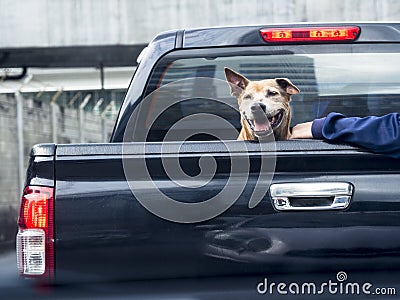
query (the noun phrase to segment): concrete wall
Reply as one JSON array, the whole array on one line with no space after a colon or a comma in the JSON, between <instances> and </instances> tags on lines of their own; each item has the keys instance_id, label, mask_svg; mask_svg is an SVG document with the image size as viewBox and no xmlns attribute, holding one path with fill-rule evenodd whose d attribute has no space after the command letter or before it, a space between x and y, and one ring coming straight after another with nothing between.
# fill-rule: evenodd
<instances>
[{"instance_id":1,"label":"concrete wall","mask_svg":"<svg viewBox=\"0 0 400 300\"><path fill-rule=\"evenodd\" d=\"M245 24L257 24L292 22L337 21L400 21L400 1L396 0L287 0L283 1L269 0L115 0L0 0L0 47L60 46L83 45L126 44L147 43L159 32L171 29L180 28Z\"/></svg>"},{"instance_id":2,"label":"concrete wall","mask_svg":"<svg viewBox=\"0 0 400 300\"><path fill-rule=\"evenodd\" d=\"M18 148L16 136L17 136L16 116L17 115L15 101L9 95L0 95L0 164L1 168L0 177L0 250L3 242L13 240L16 229L16 219L18 208L19 199L18 184L18 158L17 156Z\"/></svg>"},{"instance_id":3,"label":"concrete wall","mask_svg":"<svg viewBox=\"0 0 400 300\"><path fill-rule=\"evenodd\" d=\"M19 183L18 159L17 120L17 104L16 97L12 94L0 94L0 184L0 248L5 241L13 241L17 227L16 222L22 190ZM56 138L59 143L79 143L82 137L80 135L80 129L84 130L84 142L104 142L108 140L113 128L114 120L107 118L102 121L101 115L91 112L84 112L83 115L84 122L82 128L79 122L79 115L78 110L64 107L60 107L56 105L54 109L56 121ZM33 145L39 143L53 143L52 110L49 104L37 101L33 98L29 96L24 96L23 103L23 136L24 140L23 151L24 172L26 171L30 150ZM103 124L106 130L103 132Z\"/></svg>"}]
</instances>

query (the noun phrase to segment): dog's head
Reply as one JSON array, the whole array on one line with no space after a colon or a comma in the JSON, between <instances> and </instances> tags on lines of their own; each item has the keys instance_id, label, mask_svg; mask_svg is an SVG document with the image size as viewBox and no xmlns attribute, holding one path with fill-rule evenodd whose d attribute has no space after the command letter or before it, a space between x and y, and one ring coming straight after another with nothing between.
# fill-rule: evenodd
<instances>
[{"instance_id":1,"label":"dog's head","mask_svg":"<svg viewBox=\"0 0 400 300\"><path fill-rule=\"evenodd\" d=\"M265 136L270 134L273 129L276 140L283 140L289 138L290 114L290 108L289 104L291 95L300 93L299 89L288 79L284 78L267 79L259 81L251 81L242 75L228 68L225 68L225 75L231 89L231 94L237 98L241 115L242 131L238 139L252 140L261 139Z\"/></svg>"}]
</instances>

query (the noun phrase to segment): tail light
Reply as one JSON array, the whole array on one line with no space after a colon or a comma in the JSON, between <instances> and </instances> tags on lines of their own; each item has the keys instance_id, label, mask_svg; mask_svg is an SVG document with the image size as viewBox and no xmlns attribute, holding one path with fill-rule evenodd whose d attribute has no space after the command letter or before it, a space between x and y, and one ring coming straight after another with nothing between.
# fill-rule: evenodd
<instances>
[{"instance_id":1,"label":"tail light","mask_svg":"<svg viewBox=\"0 0 400 300\"><path fill-rule=\"evenodd\" d=\"M320 27L298 28L277 28L261 29L260 32L261 36L265 42L272 43L284 43L307 42L335 41L354 41L358 37L360 32L360 28L356 26L342 26L340 27Z\"/></svg>"},{"instance_id":2,"label":"tail light","mask_svg":"<svg viewBox=\"0 0 400 300\"><path fill-rule=\"evenodd\" d=\"M37 277L51 280L54 276L54 241L53 218L53 205L54 207L53 195L54 189L49 187L33 186L29 186L25 188L22 198L20 213L18 222L19 230L17 236L17 261L18 269L21 275L31 277Z\"/></svg>"}]
</instances>

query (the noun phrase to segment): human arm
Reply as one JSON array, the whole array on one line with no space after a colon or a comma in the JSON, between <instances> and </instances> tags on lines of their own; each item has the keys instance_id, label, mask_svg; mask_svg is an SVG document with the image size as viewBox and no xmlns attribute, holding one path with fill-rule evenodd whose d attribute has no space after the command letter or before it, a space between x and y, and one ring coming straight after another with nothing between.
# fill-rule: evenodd
<instances>
[{"instance_id":1,"label":"human arm","mask_svg":"<svg viewBox=\"0 0 400 300\"><path fill-rule=\"evenodd\" d=\"M371 116L362 118L354 117L345 117L344 115L336 113L331 113L325 118L317 119L312 122L304 123L294 126L291 138L305 138L324 139L329 141L344 142L351 143L369 149L374 152L386 154L400 159L400 115L397 113L393 113L380 117Z\"/></svg>"}]
</instances>

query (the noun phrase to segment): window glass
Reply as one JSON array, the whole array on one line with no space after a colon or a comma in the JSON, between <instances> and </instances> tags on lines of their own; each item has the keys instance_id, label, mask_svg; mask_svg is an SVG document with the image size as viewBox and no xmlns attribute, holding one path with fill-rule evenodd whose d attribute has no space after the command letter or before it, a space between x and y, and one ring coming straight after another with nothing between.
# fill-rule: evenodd
<instances>
[{"instance_id":1,"label":"window glass","mask_svg":"<svg viewBox=\"0 0 400 300\"><path fill-rule=\"evenodd\" d=\"M210 132L211 128L225 139L236 139L240 126L240 114L238 113L237 100L231 96L224 75L224 67L228 67L242 74L251 80L258 80L284 77L289 79L301 90L300 94L292 96L291 106L292 114L291 126L325 116L330 112L339 112L349 116L383 115L387 113L400 111L400 102L398 97L400 93L400 70L398 66L400 62L399 46L395 44L386 45L341 45L299 46L298 51L293 45L290 51L280 47L275 51L259 49L253 51L236 49L230 53L229 49L204 52L203 56L197 50L184 50L168 55L161 60L154 70L147 87L143 108L147 116L144 124L150 131L147 141L162 141L169 130L174 130L173 125L186 117L201 114L196 118L188 118L186 123L175 130L191 130L200 132L188 138L184 135L175 135L175 139L183 138L194 140L211 140L215 138ZM228 122L227 126L220 122L215 123L213 116L220 117ZM170 100L173 105L166 105Z\"/></svg>"}]
</instances>

